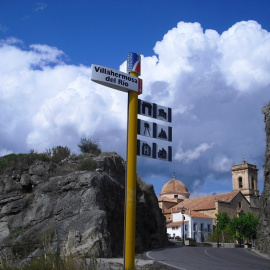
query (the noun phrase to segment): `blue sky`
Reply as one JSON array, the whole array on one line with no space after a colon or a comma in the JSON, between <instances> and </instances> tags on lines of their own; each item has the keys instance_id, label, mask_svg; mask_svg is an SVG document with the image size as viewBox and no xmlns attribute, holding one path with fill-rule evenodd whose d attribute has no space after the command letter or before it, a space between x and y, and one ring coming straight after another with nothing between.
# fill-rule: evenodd
<instances>
[{"instance_id":1,"label":"blue sky","mask_svg":"<svg viewBox=\"0 0 270 270\"><path fill-rule=\"evenodd\" d=\"M154 185L155 190L158 195L164 183L173 178L173 173L186 184L192 196L231 191L231 165L240 163L243 157L250 163L256 163L259 169L259 187L262 192L265 142L264 124L261 108L269 102L270 38L269 1L238 0L234 1L180 1L85 1L11 1L0 0L0 155L23 152L33 149L41 152L56 145L66 145L74 152L78 152L77 143L81 137L99 138L103 151L115 151L125 158L126 116L126 94L91 83L91 65L95 64L125 71L125 63L128 51L142 54L142 78L144 82L144 92L140 99L170 107L173 111L173 163L158 161L138 157L138 173L146 182Z\"/></svg>"}]
</instances>

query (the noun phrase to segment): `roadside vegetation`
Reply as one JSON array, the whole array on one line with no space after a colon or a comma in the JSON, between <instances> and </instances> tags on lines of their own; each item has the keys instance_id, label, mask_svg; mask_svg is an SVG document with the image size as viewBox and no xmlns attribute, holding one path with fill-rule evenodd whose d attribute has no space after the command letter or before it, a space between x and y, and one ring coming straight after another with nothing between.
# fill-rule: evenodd
<instances>
[{"instance_id":1,"label":"roadside vegetation","mask_svg":"<svg viewBox=\"0 0 270 270\"><path fill-rule=\"evenodd\" d=\"M259 223L259 219L250 212L246 214L236 217L236 216L231 220L227 214L228 213L223 212L216 216L219 222L214 231L212 235L208 237L208 241L217 242L218 236L220 242L225 243L225 242L230 243L234 243L237 241L239 244L244 243L246 244L251 243L253 247L256 237L257 227Z\"/></svg>"},{"instance_id":2,"label":"roadside vegetation","mask_svg":"<svg viewBox=\"0 0 270 270\"><path fill-rule=\"evenodd\" d=\"M55 146L50 149L46 149L46 152L39 153L31 149L29 153L10 154L0 157L0 173L4 171L7 172L11 172L15 170L19 170L24 171L28 169L30 165L34 163L35 161L48 162L52 164L51 169L53 173L59 172L59 167L63 167L63 161L68 158L77 162L77 166L71 170L85 170L92 171L96 169L96 163L93 158L94 157L99 155L102 151L98 140L86 138L81 138L78 146L81 154L77 155L71 153L70 149L66 146ZM67 173L71 172L70 169L63 169L63 174L66 170Z\"/></svg>"}]
</instances>

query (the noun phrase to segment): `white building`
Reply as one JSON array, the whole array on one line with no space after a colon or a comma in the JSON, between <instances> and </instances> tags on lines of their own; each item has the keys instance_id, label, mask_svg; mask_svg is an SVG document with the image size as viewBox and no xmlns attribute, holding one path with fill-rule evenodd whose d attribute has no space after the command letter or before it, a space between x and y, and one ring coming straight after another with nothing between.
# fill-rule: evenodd
<instances>
[{"instance_id":1,"label":"white building","mask_svg":"<svg viewBox=\"0 0 270 270\"><path fill-rule=\"evenodd\" d=\"M185 209L185 213L184 216L181 212L182 208L178 210L180 211L172 213L172 220L174 220L167 225L167 232L169 235L169 237L176 238L183 238L183 228L184 230L184 239L191 238L196 239L197 242L203 242L207 237L207 236L213 232L213 219L210 217L204 214L189 210L190 209ZM183 224L183 215L184 217L184 227Z\"/></svg>"}]
</instances>

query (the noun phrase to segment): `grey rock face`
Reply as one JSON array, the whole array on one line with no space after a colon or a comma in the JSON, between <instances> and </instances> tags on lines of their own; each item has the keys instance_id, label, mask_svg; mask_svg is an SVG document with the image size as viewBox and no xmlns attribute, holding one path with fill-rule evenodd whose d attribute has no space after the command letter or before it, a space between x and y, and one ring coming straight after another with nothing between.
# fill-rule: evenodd
<instances>
[{"instance_id":1,"label":"grey rock face","mask_svg":"<svg viewBox=\"0 0 270 270\"><path fill-rule=\"evenodd\" d=\"M29 174L32 175L36 175L40 176L47 175L49 170L50 164L45 162L38 161L36 162L30 166L29 170Z\"/></svg>"},{"instance_id":2,"label":"grey rock face","mask_svg":"<svg viewBox=\"0 0 270 270\"><path fill-rule=\"evenodd\" d=\"M265 115L265 120L266 142L265 159L264 170L264 188L260 200L260 207L259 224L257 230L257 234L256 247L260 252L270 254L270 103L264 107L262 111Z\"/></svg>"},{"instance_id":3,"label":"grey rock face","mask_svg":"<svg viewBox=\"0 0 270 270\"><path fill-rule=\"evenodd\" d=\"M23 186L21 187L28 188L31 184L30 179L30 175L28 174L22 174L21 178L20 179L20 184Z\"/></svg>"},{"instance_id":4,"label":"grey rock face","mask_svg":"<svg viewBox=\"0 0 270 270\"><path fill-rule=\"evenodd\" d=\"M0 175L0 242L2 246L11 246L15 244L27 244L27 255L36 252L38 244L46 240L54 248L60 248L61 252L85 254L101 257L121 256L123 251L124 225L124 197L125 169L123 159L115 153L103 153L94 158L97 164L96 172L84 171L74 171L66 175L48 177L51 164L45 162L30 164L28 172L24 170L20 177L20 181L12 179L12 175ZM136 232L136 252L142 252L152 248L164 247L167 243L166 224L160 209L152 186L147 185L138 178L137 187L137 209ZM6 254L12 249L6 248Z\"/></svg>"}]
</instances>

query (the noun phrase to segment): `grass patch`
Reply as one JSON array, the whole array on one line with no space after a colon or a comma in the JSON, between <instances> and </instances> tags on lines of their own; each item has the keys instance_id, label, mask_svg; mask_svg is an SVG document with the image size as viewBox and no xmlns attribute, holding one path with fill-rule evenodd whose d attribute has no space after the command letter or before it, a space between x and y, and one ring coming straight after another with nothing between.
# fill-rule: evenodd
<instances>
[{"instance_id":1,"label":"grass patch","mask_svg":"<svg viewBox=\"0 0 270 270\"><path fill-rule=\"evenodd\" d=\"M29 258L29 261L24 263L19 266L12 265L8 260L2 260L0 264L0 269L5 270L93 270L97 269L97 260L93 258L89 260L78 258L72 255L66 256L61 256L55 252L56 253L46 253L43 251L41 255L33 258Z\"/></svg>"}]
</instances>

